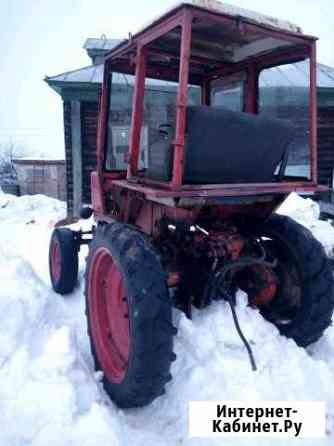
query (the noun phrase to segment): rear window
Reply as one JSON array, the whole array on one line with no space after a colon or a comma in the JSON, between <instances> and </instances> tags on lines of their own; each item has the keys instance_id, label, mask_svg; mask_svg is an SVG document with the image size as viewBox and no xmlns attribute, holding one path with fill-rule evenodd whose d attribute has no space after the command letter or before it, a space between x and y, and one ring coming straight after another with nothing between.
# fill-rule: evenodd
<instances>
[{"instance_id":1,"label":"rear window","mask_svg":"<svg viewBox=\"0 0 334 446\"><path fill-rule=\"evenodd\" d=\"M211 106L220 106L228 109L234 111L242 112L244 109L244 94L245 74L243 73L233 74L233 75L222 78L216 80L211 83Z\"/></svg>"},{"instance_id":2,"label":"rear window","mask_svg":"<svg viewBox=\"0 0 334 446\"><path fill-rule=\"evenodd\" d=\"M285 175L291 177L300 177L310 179L310 147L309 140L310 130L309 111L310 107L309 98L309 61L301 62L268 68L261 71L259 78L259 114L263 114L267 117L277 118L288 121L290 125L293 125L295 130L295 137L289 149L289 155Z\"/></svg>"}]
</instances>

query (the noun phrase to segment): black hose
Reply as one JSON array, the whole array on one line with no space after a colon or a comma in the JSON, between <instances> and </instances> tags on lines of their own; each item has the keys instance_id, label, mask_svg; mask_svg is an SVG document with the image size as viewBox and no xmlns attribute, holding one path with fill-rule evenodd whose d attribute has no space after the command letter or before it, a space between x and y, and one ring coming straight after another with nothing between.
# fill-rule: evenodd
<instances>
[{"instance_id":1,"label":"black hose","mask_svg":"<svg viewBox=\"0 0 334 446\"><path fill-rule=\"evenodd\" d=\"M265 261L261 258L244 257L239 260L240 261L235 261L228 264L216 273L216 277L221 280L225 280L225 277L228 272L236 268L245 268L245 267L254 265L259 264L265 266L271 267L272 268L276 266L278 261L270 262Z\"/></svg>"},{"instance_id":2,"label":"black hose","mask_svg":"<svg viewBox=\"0 0 334 446\"><path fill-rule=\"evenodd\" d=\"M257 368L253 353L251 348L241 329L235 309L235 305L234 300L232 293L227 290L225 278L227 274L235 269L239 269L256 264L259 264L271 267L275 267L277 262L265 262L265 254L263 249L261 256L257 258L247 257L240 258L239 261L232 262L226 265L216 273L215 277L217 281L218 289L228 302L230 306L233 318L234 324L238 334L244 345L248 353L251 365L253 371L257 371Z\"/></svg>"},{"instance_id":3,"label":"black hose","mask_svg":"<svg viewBox=\"0 0 334 446\"><path fill-rule=\"evenodd\" d=\"M233 300L232 295L228 294L228 296L227 300L230 306L232 314L235 327L239 336L244 344L249 356L250 361L253 372L257 370L257 368L253 353L251 348L240 327L237 315L235 309Z\"/></svg>"},{"instance_id":4,"label":"black hose","mask_svg":"<svg viewBox=\"0 0 334 446\"><path fill-rule=\"evenodd\" d=\"M253 353L251 348L241 329L235 308L234 296L231 291L232 278L226 279L227 274L229 273L233 276L235 269L239 270L252 265L262 265L273 268L277 265L277 261L270 262L265 260L266 256L264 248L260 244L261 255L257 257L245 256L236 261L230 262L216 271L210 282L204 291L205 302L209 299L209 295L218 292L229 303L231 310L235 327L237 332L245 347L248 353L253 372L257 370L257 368Z\"/></svg>"}]
</instances>

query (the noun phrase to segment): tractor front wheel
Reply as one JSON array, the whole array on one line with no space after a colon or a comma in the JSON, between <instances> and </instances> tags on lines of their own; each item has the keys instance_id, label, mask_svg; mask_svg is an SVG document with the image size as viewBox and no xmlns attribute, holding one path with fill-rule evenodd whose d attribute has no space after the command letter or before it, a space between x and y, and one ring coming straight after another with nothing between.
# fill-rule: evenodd
<instances>
[{"instance_id":1,"label":"tractor front wheel","mask_svg":"<svg viewBox=\"0 0 334 446\"><path fill-rule=\"evenodd\" d=\"M49 247L49 270L52 286L55 292L64 295L72 292L77 282L78 272L78 244L76 238L76 233L68 228L56 228L52 234Z\"/></svg>"},{"instance_id":2,"label":"tractor front wheel","mask_svg":"<svg viewBox=\"0 0 334 446\"><path fill-rule=\"evenodd\" d=\"M165 384L171 379L170 366L175 357L173 350L173 335L176 331L172 324L171 302L169 296L164 273L159 260L148 238L132 226L116 222L112 224L99 226L90 245L86 273L86 302L88 329L96 369L103 372L103 384L106 391L111 398L119 407L126 408L142 406L147 404L163 393Z\"/></svg>"}]
</instances>

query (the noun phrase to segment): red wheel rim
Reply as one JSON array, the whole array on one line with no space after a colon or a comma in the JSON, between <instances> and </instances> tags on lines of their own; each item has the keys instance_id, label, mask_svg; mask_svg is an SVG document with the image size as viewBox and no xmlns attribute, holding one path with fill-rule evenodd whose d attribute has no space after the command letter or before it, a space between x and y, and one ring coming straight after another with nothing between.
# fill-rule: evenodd
<instances>
[{"instance_id":1,"label":"red wheel rim","mask_svg":"<svg viewBox=\"0 0 334 446\"><path fill-rule=\"evenodd\" d=\"M52 276L54 280L54 281L58 281L60 279L61 271L61 258L60 245L58 239L53 239L51 249L51 266Z\"/></svg>"},{"instance_id":2,"label":"red wheel rim","mask_svg":"<svg viewBox=\"0 0 334 446\"><path fill-rule=\"evenodd\" d=\"M130 343L129 313L126 289L122 275L114 261L109 251L105 248L99 248L96 252L92 260L92 265L89 277L89 314L91 330L98 359L106 376L113 382L119 383L124 379L128 366Z\"/></svg>"}]
</instances>

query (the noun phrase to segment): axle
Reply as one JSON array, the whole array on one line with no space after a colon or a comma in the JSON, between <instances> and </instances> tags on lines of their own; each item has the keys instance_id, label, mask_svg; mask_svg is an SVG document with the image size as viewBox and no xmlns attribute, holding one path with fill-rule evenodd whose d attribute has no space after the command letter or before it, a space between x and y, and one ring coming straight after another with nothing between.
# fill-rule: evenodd
<instances>
[{"instance_id":1,"label":"axle","mask_svg":"<svg viewBox=\"0 0 334 446\"><path fill-rule=\"evenodd\" d=\"M248 293L250 304L254 306L267 305L274 297L277 290L278 280L275 272L276 260L270 256L264 243L260 238L244 235L238 228L230 222L210 227L171 222L167 220L162 220L159 226L159 235L155 241L157 247L160 251L163 265L167 273L167 283L170 288L174 288L175 305L189 314L192 303L199 308L207 307L211 301L219 299L226 295L235 294L236 289L241 289Z\"/></svg>"}]
</instances>

